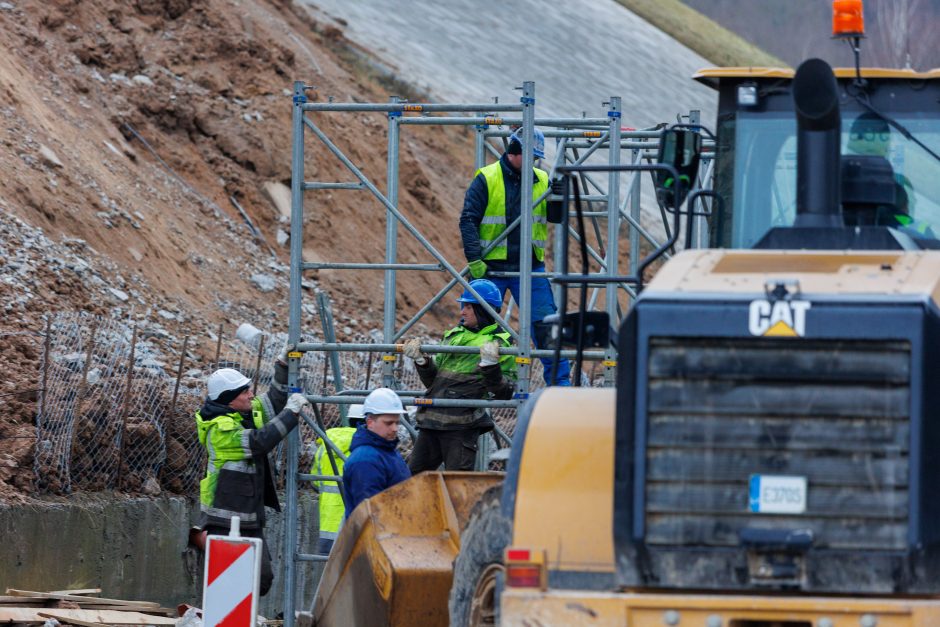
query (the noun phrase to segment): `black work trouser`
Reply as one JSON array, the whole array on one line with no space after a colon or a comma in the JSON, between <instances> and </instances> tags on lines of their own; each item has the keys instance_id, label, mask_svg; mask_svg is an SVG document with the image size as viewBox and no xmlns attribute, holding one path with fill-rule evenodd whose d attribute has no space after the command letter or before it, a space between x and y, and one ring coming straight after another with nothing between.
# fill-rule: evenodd
<instances>
[{"instance_id":1,"label":"black work trouser","mask_svg":"<svg viewBox=\"0 0 940 627\"><path fill-rule=\"evenodd\" d=\"M452 430L437 430L421 428L409 460L409 469L413 475L426 470L435 470L443 463L446 470L473 470L475 463L478 446L478 439L481 434L481 429L475 428Z\"/></svg>"},{"instance_id":2,"label":"black work trouser","mask_svg":"<svg viewBox=\"0 0 940 627\"><path fill-rule=\"evenodd\" d=\"M272 585L274 577L270 554L268 548L263 529L240 529L240 535L244 537L260 538L262 541L261 560L260 575L260 594L263 596L267 594ZM215 525L207 525L205 528L209 535L217 535L228 536L229 532L229 528Z\"/></svg>"}]
</instances>

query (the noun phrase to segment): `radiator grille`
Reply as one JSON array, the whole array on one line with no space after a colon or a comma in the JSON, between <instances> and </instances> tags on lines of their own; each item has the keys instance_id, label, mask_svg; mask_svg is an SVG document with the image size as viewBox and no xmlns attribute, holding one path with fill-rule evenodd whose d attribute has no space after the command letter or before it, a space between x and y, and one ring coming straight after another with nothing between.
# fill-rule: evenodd
<instances>
[{"instance_id":1,"label":"radiator grille","mask_svg":"<svg viewBox=\"0 0 940 627\"><path fill-rule=\"evenodd\" d=\"M645 527L646 544L684 546L737 546L742 528L813 529L816 548L893 550L906 548L907 537L910 387L910 347L904 342L707 339L652 339L648 367ZM807 512L797 515L754 514L748 511L748 481L752 474L793 475L807 477Z\"/></svg>"}]
</instances>

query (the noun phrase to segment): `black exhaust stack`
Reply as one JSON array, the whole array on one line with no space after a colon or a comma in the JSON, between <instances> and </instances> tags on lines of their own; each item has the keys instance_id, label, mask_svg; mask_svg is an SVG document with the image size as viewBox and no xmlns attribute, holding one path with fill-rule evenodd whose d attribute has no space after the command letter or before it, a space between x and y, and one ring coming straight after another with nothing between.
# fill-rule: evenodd
<instances>
[{"instance_id":1,"label":"black exhaust stack","mask_svg":"<svg viewBox=\"0 0 940 627\"><path fill-rule=\"evenodd\" d=\"M841 120L837 82L829 64L820 59L809 59L801 64L796 72L792 87L798 129L797 144L797 214L794 227L844 227L841 212L841 179L840 144Z\"/></svg>"}]
</instances>

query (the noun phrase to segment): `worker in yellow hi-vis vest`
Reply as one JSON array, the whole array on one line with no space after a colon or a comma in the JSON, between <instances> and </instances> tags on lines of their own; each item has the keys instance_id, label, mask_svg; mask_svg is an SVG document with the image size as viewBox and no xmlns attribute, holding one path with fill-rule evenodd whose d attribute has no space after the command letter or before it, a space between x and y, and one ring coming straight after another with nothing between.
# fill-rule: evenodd
<instances>
[{"instance_id":1,"label":"worker in yellow hi-vis vest","mask_svg":"<svg viewBox=\"0 0 940 627\"><path fill-rule=\"evenodd\" d=\"M312 482L319 493L319 537L316 552L324 556L329 553L341 527L344 517L344 503L336 481L321 480ZM344 458L349 456L352 437L364 417L361 404L352 404L347 415L350 427L334 427L326 431L327 436L333 444L342 451ZM324 475L333 475L334 472L322 438L318 438L315 456L311 474ZM333 452L338 474L342 476L345 460Z\"/></svg>"}]
</instances>

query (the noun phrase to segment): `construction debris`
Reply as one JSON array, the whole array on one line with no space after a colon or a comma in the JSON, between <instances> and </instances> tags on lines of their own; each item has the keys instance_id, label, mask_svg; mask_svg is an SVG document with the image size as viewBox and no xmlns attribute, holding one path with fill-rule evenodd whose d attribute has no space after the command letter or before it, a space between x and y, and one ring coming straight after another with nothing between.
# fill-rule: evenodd
<instances>
[{"instance_id":1,"label":"construction debris","mask_svg":"<svg viewBox=\"0 0 940 627\"><path fill-rule=\"evenodd\" d=\"M64 624L84 626L113 625L174 625L176 611L171 608L163 608L157 603L146 601L124 600L99 597L100 589L88 589L45 592L28 591L8 588L5 596L0 596L0 623L25 624L44 624L51 620Z\"/></svg>"}]
</instances>

